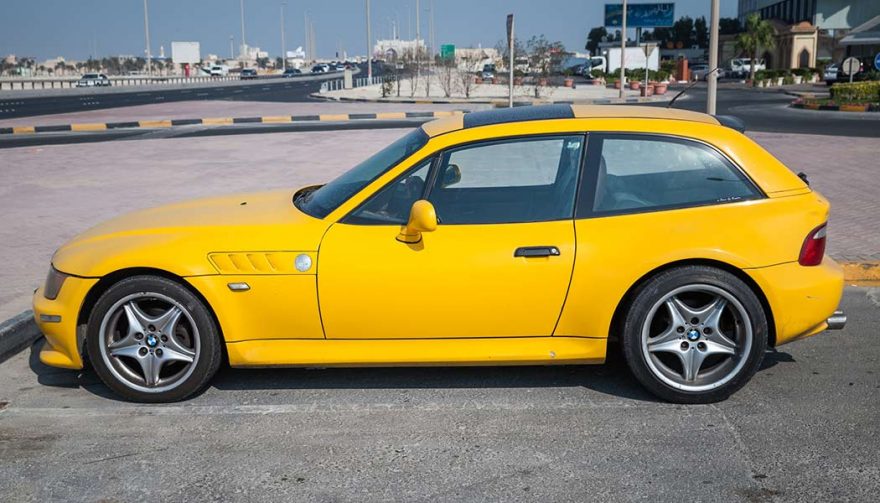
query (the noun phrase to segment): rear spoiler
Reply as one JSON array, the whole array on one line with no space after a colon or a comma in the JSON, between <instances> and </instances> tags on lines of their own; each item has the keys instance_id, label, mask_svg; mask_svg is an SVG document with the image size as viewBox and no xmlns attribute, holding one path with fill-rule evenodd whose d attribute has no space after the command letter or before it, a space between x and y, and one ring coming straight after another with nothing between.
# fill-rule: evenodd
<instances>
[{"instance_id":1,"label":"rear spoiler","mask_svg":"<svg viewBox=\"0 0 880 503\"><path fill-rule=\"evenodd\" d=\"M737 117L730 115L717 115L713 117L715 117L719 122L722 126L728 127L737 131L744 134L746 128L745 124L742 120Z\"/></svg>"}]
</instances>

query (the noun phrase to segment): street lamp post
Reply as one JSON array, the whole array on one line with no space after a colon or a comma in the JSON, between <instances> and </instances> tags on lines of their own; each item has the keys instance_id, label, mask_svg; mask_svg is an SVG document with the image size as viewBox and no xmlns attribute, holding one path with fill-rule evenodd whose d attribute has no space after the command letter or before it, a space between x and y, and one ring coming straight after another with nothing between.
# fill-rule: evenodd
<instances>
[{"instance_id":1,"label":"street lamp post","mask_svg":"<svg viewBox=\"0 0 880 503\"><path fill-rule=\"evenodd\" d=\"M709 64L710 72L707 76L707 82L708 86L707 93L707 113L713 116L716 112L717 82L718 75L716 69L718 65L718 46L719 30L720 0L711 0L710 40L709 47Z\"/></svg>"},{"instance_id":2,"label":"street lamp post","mask_svg":"<svg viewBox=\"0 0 880 503\"><path fill-rule=\"evenodd\" d=\"M145 49L146 57L146 68L148 75L151 75L151 62L150 39L149 31L148 10L148 0L144 0L144 23L145 35L146 51Z\"/></svg>"},{"instance_id":3,"label":"street lamp post","mask_svg":"<svg viewBox=\"0 0 880 503\"><path fill-rule=\"evenodd\" d=\"M372 41L371 32L370 5L370 0L366 0L366 20L367 50L366 54L367 60L367 76L369 80L369 83L372 83L372 48L371 39Z\"/></svg>"},{"instance_id":4,"label":"street lamp post","mask_svg":"<svg viewBox=\"0 0 880 503\"><path fill-rule=\"evenodd\" d=\"M284 10L286 2L282 2L280 7L281 33L281 47L282 67L282 71L286 70L286 58L285 35Z\"/></svg>"},{"instance_id":5,"label":"street lamp post","mask_svg":"<svg viewBox=\"0 0 880 503\"><path fill-rule=\"evenodd\" d=\"M241 31L241 49L240 58L244 59L245 54L246 50L245 27L244 16L244 0L240 0L240 9Z\"/></svg>"},{"instance_id":6,"label":"street lamp post","mask_svg":"<svg viewBox=\"0 0 880 503\"><path fill-rule=\"evenodd\" d=\"M621 53L619 75L620 85L619 98L624 98L625 94L624 88L625 80L625 65L626 43L627 36L626 35L627 11L627 0L623 0L622 5L622 16L621 47Z\"/></svg>"}]
</instances>

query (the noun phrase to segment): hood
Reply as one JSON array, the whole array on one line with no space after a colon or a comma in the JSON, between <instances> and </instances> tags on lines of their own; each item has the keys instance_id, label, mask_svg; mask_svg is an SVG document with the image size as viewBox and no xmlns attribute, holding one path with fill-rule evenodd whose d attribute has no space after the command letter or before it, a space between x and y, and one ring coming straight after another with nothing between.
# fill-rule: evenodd
<instances>
[{"instance_id":1,"label":"hood","mask_svg":"<svg viewBox=\"0 0 880 503\"><path fill-rule=\"evenodd\" d=\"M61 272L87 277L98 277L122 269L138 267L157 268L182 276L217 274L216 270L207 259L208 254L214 252L257 251L316 251L328 223L300 212L292 203L293 190L279 190L268 192L233 195L188 201L129 213L100 224L80 234L57 250L53 258L53 266Z\"/></svg>"}]
</instances>

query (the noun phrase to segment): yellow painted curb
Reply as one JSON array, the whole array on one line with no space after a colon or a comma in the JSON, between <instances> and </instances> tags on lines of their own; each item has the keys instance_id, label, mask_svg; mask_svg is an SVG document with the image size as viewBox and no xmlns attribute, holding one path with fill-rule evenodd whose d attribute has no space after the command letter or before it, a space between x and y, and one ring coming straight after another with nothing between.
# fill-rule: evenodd
<instances>
[{"instance_id":1,"label":"yellow painted curb","mask_svg":"<svg viewBox=\"0 0 880 503\"><path fill-rule=\"evenodd\" d=\"M839 111L854 112L863 112L867 111L867 105L861 105L843 104L839 106Z\"/></svg>"},{"instance_id":2,"label":"yellow painted curb","mask_svg":"<svg viewBox=\"0 0 880 503\"><path fill-rule=\"evenodd\" d=\"M19 126L17 127L13 127L13 134L28 134L35 133L35 128L32 126Z\"/></svg>"},{"instance_id":3,"label":"yellow painted curb","mask_svg":"<svg viewBox=\"0 0 880 503\"><path fill-rule=\"evenodd\" d=\"M143 121L138 121L139 127L148 128L168 128L172 127L171 120L145 120Z\"/></svg>"},{"instance_id":4,"label":"yellow painted curb","mask_svg":"<svg viewBox=\"0 0 880 503\"><path fill-rule=\"evenodd\" d=\"M839 262L844 271L844 277L846 281L880 281L880 261L870 261L866 262Z\"/></svg>"},{"instance_id":5,"label":"yellow painted curb","mask_svg":"<svg viewBox=\"0 0 880 503\"><path fill-rule=\"evenodd\" d=\"M376 116L377 119L385 120L392 119L406 119L406 112L384 112L382 113L377 113Z\"/></svg>"},{"instance_id":6,"label":"yellow painted curb","mask_svg":"<svg viewBox=\"0 0 880 503\"><path fill-rule=\"evenodd\" d=\"M102 131L107 129L106 123L86 123L84 124L71 124L71 131Z\"/></svg>"},{"instance_id":7,"label":"yellow painted curb","mask_svg":"<svg viewBox=\"0 0 880 503\"><path fill-rule=\"evenodd\" d=\"M202 119L202 125L229 125L233 124L233 119L228 117L222 118L208 118Z\"/></svg>"},{"instance_id":8,"label":"yellow painted curb","mask_svg":"<svg viewBox=\"0 0 880 503\"><path fill-rule=\"evenodd\" d=\"M320 121L349 121L349 114L322 114L318 116Z\"/></svg>"},{"instance_id":9,"label":"yellow painted curb","mask_svg":"<svg viewBox=\"0 0 880 503\"><path fill-rule=\"evenodd\" d=\"M291 122L291 116L269 116L267 117L262 117L261 120L262 123L287 123Z\"/></svg>"}]
</instances>

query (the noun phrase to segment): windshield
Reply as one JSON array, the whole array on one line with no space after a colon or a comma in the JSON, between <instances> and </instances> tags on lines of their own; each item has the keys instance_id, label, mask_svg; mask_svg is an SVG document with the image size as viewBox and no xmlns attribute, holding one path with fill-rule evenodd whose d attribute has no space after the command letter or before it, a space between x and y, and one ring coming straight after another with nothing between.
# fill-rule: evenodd
<instances>
[{"instance_id":1,"label":"windshield","mask_svg":"<svg viewBox=\"0 0 880 503\"><path fill-rule=\"evenodd\" d=\"M316 190L301 195L294 202L300 210L316 218L323 218L374 180L422 147L427 143L428 137L421 128L417 128L367 159L337 178Z\"/></svg>"}]
</instances>

